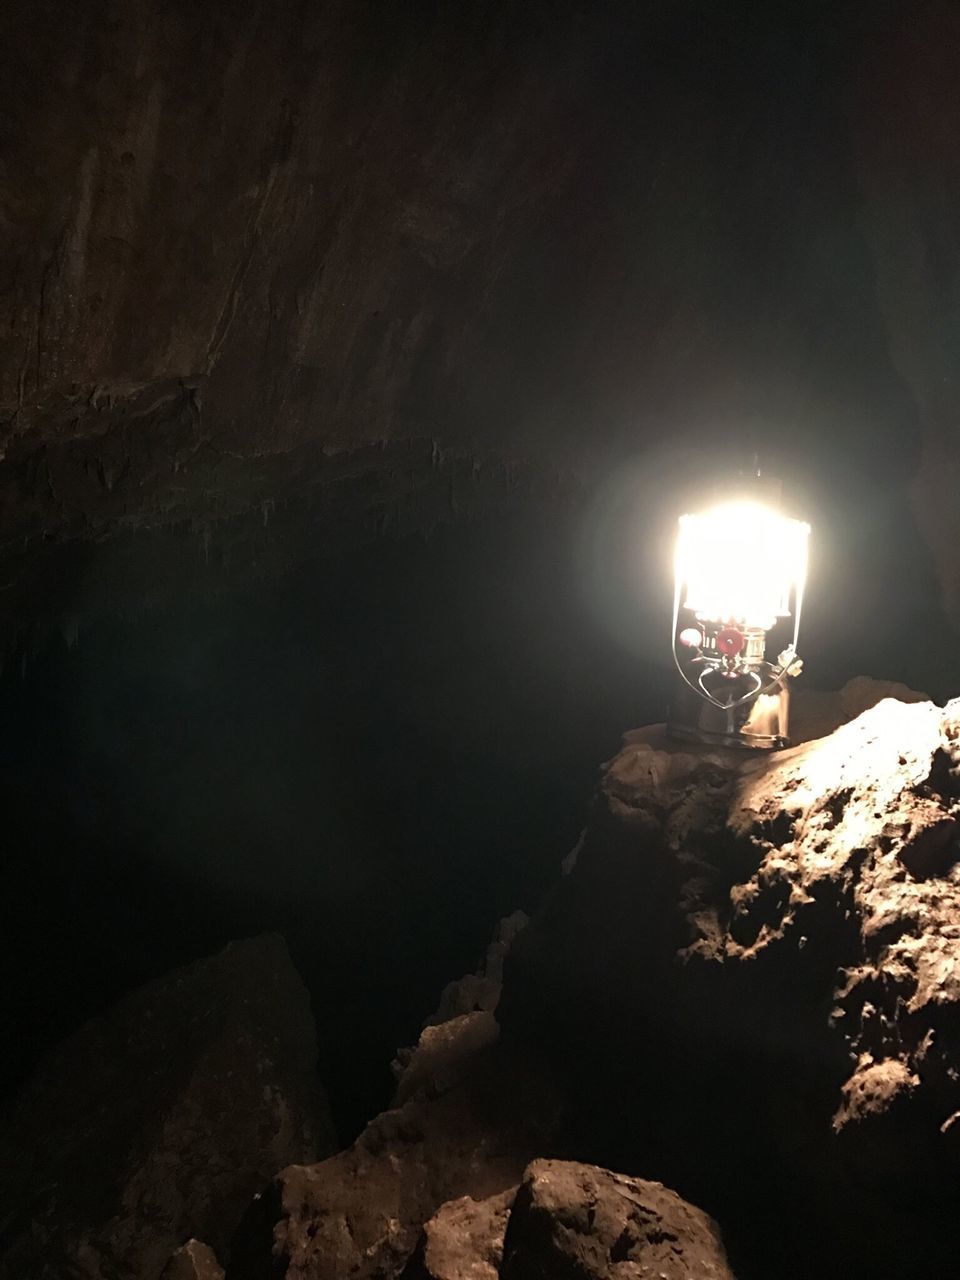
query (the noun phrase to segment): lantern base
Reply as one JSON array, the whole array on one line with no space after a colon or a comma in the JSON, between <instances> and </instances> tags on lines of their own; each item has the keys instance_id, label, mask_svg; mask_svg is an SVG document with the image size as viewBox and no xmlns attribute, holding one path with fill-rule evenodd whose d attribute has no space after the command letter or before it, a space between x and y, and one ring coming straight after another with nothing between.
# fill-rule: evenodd
<instances>
[{"instance_id":1,"label":"lantern base","mask_svg":"<svg viewBox=\"0 0 960 1280\"><path fill-rule=\"evenodd\" d=\"M720 708L690 688L683 680L678 678L666 726L667 733L673 737L710 745L755 750L776 750L789 746L788 730L789 714L789 690L785 679L772 690L729 708Z\"/></svg>"}]
</instances>

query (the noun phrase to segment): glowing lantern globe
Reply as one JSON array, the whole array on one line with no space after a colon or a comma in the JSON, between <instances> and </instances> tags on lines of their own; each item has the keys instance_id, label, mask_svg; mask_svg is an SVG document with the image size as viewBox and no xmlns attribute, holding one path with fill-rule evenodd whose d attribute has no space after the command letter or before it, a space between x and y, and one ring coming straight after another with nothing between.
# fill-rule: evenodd
<instances>
[{"instance_id":1,"label":"glowing lantern globe","mask_svg":"<svg viewBox=\"0 0 960 1280\"><path fill-rule=\"evenodd\" d=\"M799 674L801 663L796 649L807 564L809 525L754 502L730 502L699 515L681 516L676 549L672 644L679 680L668 724L671 734L717 744L769 749L788 745L789 677ZM793 617L792 635L774 662L767 659L768 642Z\"/></svg>"}]
</instances>

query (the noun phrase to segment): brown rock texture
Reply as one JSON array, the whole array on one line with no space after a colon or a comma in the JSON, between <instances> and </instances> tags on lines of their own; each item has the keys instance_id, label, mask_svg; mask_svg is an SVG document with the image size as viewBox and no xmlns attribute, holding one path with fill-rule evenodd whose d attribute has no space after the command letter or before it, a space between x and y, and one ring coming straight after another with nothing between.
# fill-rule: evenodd
<instances>
[{"instance_id":1,"label":"brown rock texture","mask_svg":"<svg viewBox=\"0 0 960 1280\"><path fill-rule=\"evenodd\" d=\"M376 1118L351 1149L321 1163L284 1169L234 1239L228 1280L259 1280L273 1268L289 1280L472 1280L650 1276L854 1280L890 1274L934 1280L950 1272L960 1195L955 1146L960 1102L960 990L954 973L960 934L960 705L885 698L834 732L780 753L740 753L669 742L658 727L633 732L603 774L595 811L559 882L530 923L495 939L491 975L503 968L503 987L454 983L447 996L495 1005L427 1024L417 1048L403 1058L395 1108ZM884 689L853 681L840 701L849 712ZM723 1223L729 1266L712 1220Z\"/></svg>"},{"instance_id":2,"label":"brown rock texture","mask_svg":"<svg viewBox=\"0 0 960 1280\"><path fill-rule=\"evenodd\" d=\"M512 1187L502 1193L480 1200L465 1196L444 1204L426 1224L416 1250L402 1274L402 1280L498 1280L502 1258L504 1237L509 1217L516 1198L517 1188Z\"/></svg>"},{"instance_id":3,"label":"brown rock texture","mask_svg":"<svg viewBox=\"0 0 960 1280\"><path fill-rule=\"evenodd\" d=\"M407 1267L427 1266L431 1257L446 1259L442 1265L475 1265L474 1243L491 1238L490 1211L496 1218L503 1195L511 1199L526 1165L559 1128L563 1103L543 1069L501 1049L494 1011L499 1000L504 960L527 918L518 912L500 921L479 970L445 987L440 1009L426 1021L417 1045L401 1051L393 1065L398 1084L391 1108L371 1121L352 1147L320 1163L286 1168L249 1210L234 1240L228 1280L259 1280L272 1269L289 1277L337 1279L343 1275L380 1280L397 1276ZM445 1204L432 1236L424 1226ZM475 1216L468 1206L481 1201L486 1207ZM423 1244L433 1238L437 1249L425 1253ZM451 1255L443 1242L454 1243Z\"/></svg>"},{"instance_id":4,"label":"brown rock texture","mask_svg":"<svg viewBox=\"0 0 960 1280\"><path fill-rule=\"evenodd\" d=\"M272 1263L290 1280L337 1280L345 1274L363 1280L399 1275L412 1254L424 1225L443 1203L466 1196L484 1200L517 1185L528 1162L549 1140L559 1121L559 1103L539 1072L501 1051L492 1014L464 1015L441 1028L428 1028L424 1035L444 1033L445 1044L438 1075L419 1077L419 1089L370 1124L352 1148L318 1164L291 1166L280 1173L270 1196L253 1211L227 1272L231 1280L256 1280Z\"/></svg>"},{"instance_id":5,"label":"brown rock texture","mask_svg":"<svg viewBox=\"0 0 960 1280\"><path fill-rule=\"evenodd\" d=\"M527 1169L510 1216L505 1239L501 1280L522 1280L542 1276L557 1280L680 1280L733 1280L717 1229L707 1216L661 1184L623 1176L583 1164L538 1159Z\"/></svg>"},{"instance_id":6,"label":"brown rock texture","mask_svg":"<svg viewBox=\"0 0 960 1280\"><path fill-rule=\"evenodd\" d=\"M901 683L859 676L847 681L839 691L829 692L800 688L794 695L791 706L790 725L790 741L795 744L826 736L887 697L902 702L930 701L929 694L911 689Z\"/></svg>"},{"instance_id":7,"label":"brown rock texture","mask_svg":"<svg viewBox=\"0 0 960 1280\"><path fill-rule=\"evenodd\" d=\"M447 985L443 990L437 1010L427 1021L426 1025L440 1024L460 1015L476 1011L494 1011L501 995L504 962L514 940L528 922L525 912L517 911L500 921L479 970Z\"/></svg>"},{"instance_id":8,"label":"brown rock texture","mask_svg":"<svg viewBox=\"0 0 960 1280\"><path fill-rule=\"evenodd\" d=\"M539 1159L527 1166L520 1186L482 1201L466 1197L444 1204L426 1225L415 1254L402 1274L402 1280L522 1280L543 1276L556 1280L638 1280L648 1276L663 1280L733 1280L716 1226L703 1213L660 1184L573 1162Z\"/></svg>"},{"instance_id":9,"label":"brown rock texture","mask_svg":"<svg viewBox=\"0 0 960 1280\"><path fill-rule=\"evenodd\" d=\"M735 889L724 952L738 960L811 938L818 913L832 899L839 919L855 921L856 931L839 976L830 1022L852 1057L855 1068L843 1083L834 1125L878 1123L896 1102L915 1093L917 1110L933 1107L942 1125L960 1104L960 1037L956 1023L960 1004L960 980L954 971L960 926L960 701L943 711L929 702L909 706L887 699L810 752L801 751L741 784L728 817L730 831L751 841L763 855L755 873ZM707 959L718 955L709 927L691 949Z\"/></svg>"},{"instance_id":10,"label":"brown rock texture","mask_svg":"<svg viewBox=\"0 0 960 1280\"><path fill-rule=\"evenodd\" d=\"M224 1273L210 1247L196 1239L191 1239L173 1253L162 1274L162 1280L223 1280Z\"/></svg>"},{"instance_id":11,"label":"brown rock texture","mask_svg":"<svg viewBox=\"0 0 960 1280\"><path fill-rule=\"evenodd\" d=\"M960 992L954 971L960 935L960 707L884 700L829 736L766 758L680 747L649 731L632 734L603 776L598 807L566 875L510 952L499 1015L507 1042L563 1064L573 1111L567 1136L575 1151L609 1167L650 1169L722 1221L738 1274L764 1274L786 1225L786 1207L801 1198L818 1232L834 1241L829 1261L816 1263L819 1275L868 1275L878 1261L929 1277L940 1275L960 1198L952 1136L960 1103ZM809 1275L815 1259L803 1241L773 1268L781 1276Z\"/></svg>"},{"instance_id":12,"label":"brown rock texture","mask_svg":"<svg viewBox=\"0 0 960 1280\"><path fill-rule=\"evenodd\" d=\"M136 991L67 1040L42 1066L0 1128L0 1198L5 1214L0 1274L21 1280L77 1275L96 1280L147 1280L160 1275L172 1252L191 1236L207 1241L221 1256L249 1201L283 1164L320 1156L334 1145L326 1108L315 1078L316 1042L308 995L279 936L268 935L231 945L218 955L177 971Z\"/></svg>"}]
</instances>

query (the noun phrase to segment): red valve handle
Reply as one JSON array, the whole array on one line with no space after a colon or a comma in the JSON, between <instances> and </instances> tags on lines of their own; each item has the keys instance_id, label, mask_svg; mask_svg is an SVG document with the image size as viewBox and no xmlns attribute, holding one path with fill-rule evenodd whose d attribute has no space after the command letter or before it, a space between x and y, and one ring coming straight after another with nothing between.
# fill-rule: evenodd
<instances>
[{"instance_id":1,"label":"red valve handle","mask_svg":"<svg viewBox=\"0 0 960 1280\"><path fill-rule=\"evenodd\" d=\"M732 627L725 627L718 632L716 638L716 645L721 654L729 658L735 657L743 650L745 643L745 637L740 631Z\"/></svg>"}]
</instances>

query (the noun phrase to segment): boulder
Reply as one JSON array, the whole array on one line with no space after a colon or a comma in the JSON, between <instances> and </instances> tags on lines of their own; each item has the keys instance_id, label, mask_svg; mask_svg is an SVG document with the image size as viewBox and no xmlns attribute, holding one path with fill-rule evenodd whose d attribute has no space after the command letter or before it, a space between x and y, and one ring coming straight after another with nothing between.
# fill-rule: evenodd
<instances>
[{"instance_id":1,"label":"boulder","mask_svg":"<svg viewBox=\"0 0 960 1280\"><path fill-rule=\"evenodd\" d=\"M717 1229L709 1218L661 1184L624 1176L584 1164L538 1159L528 1167L512 1210L506 1232L500 1276L503 1280L529 1280L533 1277L548 1277L552 1280L649 1280L733 1280ZM459 1280L459 1273L451 1273L450 1280ZM436 1280L448 1280L445 1272Z\"/></svg>"},{"instance_id":2,"label":"boulder","mask_svg":"<svg viewBox=\"0 0 960 1280\"><path fill-rule=\"evenodd\" d=\"M850 1277L880 1274L947 1275L960 1199L954 1146L960 1127L960 986L956 966L960 934L960 706L887 699L829 735L777 754L735 753L670 742L655 730L632 734L604 773L595 811L568 871L510 951L498 1014L504 1044L555 1064L569 1100L566 1143L580 1157L611 1168L650 1169L721 1221L739 1275ZM804 1231L796 1232L796 1206L803 1205Z\"/></svg>"},{"instance_id":3,"label":"boulder","mask_svg":"<svg viewBox=\"0 0 960 1280\"><path fill-rule=\"evenodd\" d=\"M224 1274L214 1253L209 1246L195 1239L191 1239L173 1253L162 1274L161 1280L223 1280Z\"/></svg>"},{"instance_id":4,"label":"boulder","mask_svg":"<svg viewBox=\"0 0 960 1280\"><path fill-rule=\"evenodd\" d=\"M536 1067L500 1048L496 1023L490 1013L473 1013L424 1031L423 1071L415 1058L409 1069L417 1088L404 1089L404 1102L374 1119L351 1148L319 1164L290 1166L280 1172L270 1192L252 1210L235 1240L227 1280L260 1280L274 1269L289 1280L385 1280L400 1275L415 1249L424 1226L442 1204L465 1196L481 1201L517 1186L527 1164L556 1130L561 1115L559 1101ZM442 1038L442 1052L434 1052L437 1035ZM436 1075L426 1068L435 1063Z\"/></svg>"},{"instance_id":5,"label":"boulder","mask_svg":"<svg viewBox=\"0 0 960 1280\"><path fill-rule=\"evenodd\" d=\"M393 1106L401 1106L410 1098L418 1094L442 1095L455 1085L462 1074L464 1064L498 1040L499 1029L492 1013L478 1011L457 1016L438 1024L431 1023L424 1027L417 1045L403 1054L404 1065L399 1073Z\"/></svg>"},{"instance_id":6,"label":"boulder","mask_svg":"<svg viewBox=\"0 0 960 1280\"><path fill-rule=\"evenodd\" d=\"M630 1280L656 1276L658 1280L733 1280L717 1229L708 1217L660 1184L573 1162L539 1159L527 1166L520 1186L480 1201L465 1197L443 1205L425 1227L415 1254L402 1274L402 1280L526 1280L542 1276L557 1280Z\"/></svg>"},{"instance_id":7,"label":"boulder","mask_svg":"<svg viewBox=\"0 0 960 1280\"><path fill-rule=\"evenodd\" d=\"M960 987L953 969L960 936L960 707L886 698L834 732L779 753L742 753L668 741L657 728L633 732L604 772L594 812L574 855L538 913L510 943L501 989L454 984L449 1019L428 1022L416 1048L403 1056L394 1108L373 1120L353 1148L318 1164L288 1166L255 1205L233 1243L227 1280L343 1280L491 1280L718 1277L847 1280L895 1274L930 1280L951 1273L960 1192L955 1147L960 1130ZM607 1169L656 1174L652 1183ZM712 1219L723 1223L729 1266Z\"/></svg>"},{"instance_id":8,"label":"boulder","mask_svg":"<svg viewBox=\"0 0 960 1280\"><path fill-rule=\"evenodd\" d=\"M793 694L790 719L790 739L795 744L826 736L886 698L890 698L909 703L929 700L929 695L912 689L902 683L876 679L866 676L851 678L839 691L826 692L801 688Z\"/></svg>"},{"instance_id":9,"label":"boulder","mask_svg":"<svg viewBox=\"0 0 960 1280\"><path fill-rule=\"evenodd\" d=\"M464 1058L469 1039L477 1049L498 1036L493 1017L501 994L504 963L512 942L528 922L528 917L520 910L499 921L483 959L475 971L448 983L443 990L436 1010L426 1018L417 1045L399 1048L391 1065L397 1084L393 1105L400 1105L406 1098L423 1087L429 1078L442 1073L444 1058L452 1048L453 1059ZM484 1017L471 1017L469 1022L459 1022L461 1018L477 1014L488 1015Z\"/></svg>"},{"instance_id":10,"label":"boulder","mask_svg":"<svg viewBox=\"0 0 960 1280\"><path fill-rule=\"evenodd\" d=\"M562 1105L543 1070L501 1048L494 1011L500 997L504 958L528 919L518 911L500 922L479 971L446 985L437 1011L427 1019L416 1046L399 1050L393 1068L398 1082L391 1108L374 1119L351 1148L315 1165L298 1164L280 1171L268 1191L251 1206L234 1239L228 1280L260 1280L274 1269L290 1278L378 1280L399 1276L406 1266L426 1266L423 1246L411 1261L428 1220L450 1201L461 1203L461 1212L448 1208L440 1213L435 1239L450 1238L452 1221L463 1223L467 1206L475 1202L493 1203L518 1184L524 1168L557 1127Z\"/></svg>"},{"instance_id":11,"label":"boulder","mask_svg":"<svg viewBox=\"0 0 960 1280\"><path fill-rule=\"evenodd\" d=\"M66 1041L40 1068L0 1127L0 1199L5 1215L0 1274L21 1280L69 1275L99 1280L152 1280L160 1275L172 1252L191 1236L205 1240L222 1255L251 1197L290 1160L309 1160L333 1148L333 1134L315 1073L316 1042L309 998L280 937L270 935L232 944L216 956L178 970L132 993ZM177 1265L209 1267L210 1259L189 1245Z\"/></svg>"},{"instance_id":12,"label":"boulder","mask_svg":"<svg viewBox=\"0 0 960 1280\"><path fill-rule=\"evenodd\" d=\"M426 1224L416 1250L402 1274L402 1280L498 1280L503 1252L504 1237L511 1209L516 1198L517 1188L512 1187L501 1193L479 1201L467 1196L445 1203Z\"/></svg>"}]
</instances>

